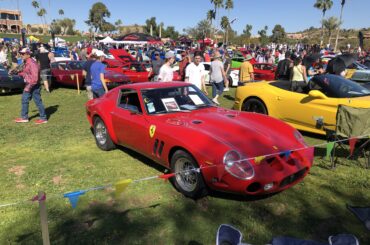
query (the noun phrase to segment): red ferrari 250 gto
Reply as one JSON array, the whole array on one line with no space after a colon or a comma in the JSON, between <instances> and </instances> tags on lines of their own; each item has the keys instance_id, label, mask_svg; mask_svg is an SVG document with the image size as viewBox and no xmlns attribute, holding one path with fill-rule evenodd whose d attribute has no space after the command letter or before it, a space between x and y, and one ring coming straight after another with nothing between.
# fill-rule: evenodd
<instances>
[{"instance_id":1,"label":"red ferrari 250 gto","mask_svg":"<svg viewBox=\"0 0 370 245\"><path fill-rule=\"evenodd\" d=\"M177 189L186 196L193 198L197 198L206 194L208 188L247 195L254 195L278 192L288 188L301 181L309 171L313 160L312 148L307 148L303 138L299 132L284 122L261 114L235 111L217 107L195 86L185 82L172 82L166 83L153 82L123 85L112 90L100 98L86 102L87 117L92 127L97 145L101 150L111 150L117 145L124 146L140 153L171 170L175 175L171 179Z\"/></svg>"}]
</instances>

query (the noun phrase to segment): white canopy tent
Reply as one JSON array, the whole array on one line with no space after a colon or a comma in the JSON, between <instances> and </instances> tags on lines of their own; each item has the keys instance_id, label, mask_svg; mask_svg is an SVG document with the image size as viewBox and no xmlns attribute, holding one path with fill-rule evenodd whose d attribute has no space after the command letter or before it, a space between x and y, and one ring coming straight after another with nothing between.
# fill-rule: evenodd
<instances>
[{"instance_id":1,"label":"white canopy tent","mask_svg":"<svg viewBox=\"0 0 370 245\"><path fill-rule=\"evenodd\" d=\"M105 43L103 44L110 43L115 43L117 42L110 37L108 36L103 39L98 41L100 42L98 43Z\"/></svg>"}]
</instances>

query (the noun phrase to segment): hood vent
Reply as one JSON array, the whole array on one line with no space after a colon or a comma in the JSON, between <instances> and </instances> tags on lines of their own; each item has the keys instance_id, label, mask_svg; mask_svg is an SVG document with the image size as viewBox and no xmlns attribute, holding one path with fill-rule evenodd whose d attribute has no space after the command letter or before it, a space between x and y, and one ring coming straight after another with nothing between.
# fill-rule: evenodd
<instances>
[{"instance_id":1,"label":"hood vent","mask_svg":"<svg viewBox=\"0 0 370 245\"><path fill-rule=\"evenodd\" d=\"M230 118L235 118L237 116L230 114L225 115Z\"/></svg>"},{"instance_id":2,"label":"hood vent","mask_svg":"<svg viewBox=\"0 0 370 245\"><path fill-rule=\"evenodd\" d=\"M201 124L203 122L199 120L193 120L192 123L195 124Z\"/></svg>"}]
</instances>

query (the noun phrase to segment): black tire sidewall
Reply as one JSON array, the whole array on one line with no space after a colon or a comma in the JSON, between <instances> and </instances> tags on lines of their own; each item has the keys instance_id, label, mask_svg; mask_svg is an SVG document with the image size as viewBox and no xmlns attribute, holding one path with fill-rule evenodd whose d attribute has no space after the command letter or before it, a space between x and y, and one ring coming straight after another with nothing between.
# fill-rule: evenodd
<instances>
[{"instance_id":1,"label":"black tire sidewall","mask_svg":"<svg viewBox=\"0 0 370 245\"><path fill-rule=\"evenodd\" d=\"M267 109L261 100L255 98L251 98L251 99L246 100L243 105L243 111L249 111L247 110L246 109L247 105L253 103L257 103L261 106L260 107L264 109L264 113L259 113L262 114L267 115L268 113L267 114Z\"/></svg>"}]
</instances>

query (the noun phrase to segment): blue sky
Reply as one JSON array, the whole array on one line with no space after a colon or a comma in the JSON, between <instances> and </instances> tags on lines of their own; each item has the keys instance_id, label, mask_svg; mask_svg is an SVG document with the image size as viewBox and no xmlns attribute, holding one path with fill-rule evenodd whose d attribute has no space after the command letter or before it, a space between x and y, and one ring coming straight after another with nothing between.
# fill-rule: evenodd
<instances>
[{"instance_id":1,"label":"blue sky","mask_svg":"<svg viewBox=\"0 0 370 245\"><path fill-rule=\"evenodd\" d=\"M281 24L287 32L296 32L310 27L311 26L319 27L322 13L313 7L315 0L234 0L234 9L230 11L230 19L237 18L232 27L240 34L247 23L253 26L252 33L255 34L266 25L269 26L269 33L275 24ZM157 17L157 23L162 22L167 26L172 25L181 33L183 28L195 26L198 21L205 18L207 11L213 7L209 0L102 0L111 13L111 17L107 20L113 23L120 18L124 25L139 24L144 24L145 20L153 16ZM55 18L61 18L58 14L58 9L63 9L66 17L75 19L77 23L76 28L80 30L87 30L88 28L84 21L87 20L89 10L96 1L92 0L40 0L42 6L47 9L49 22ZM369 18L370 0L347 0L343 15L343 28L356 28L369 27ZM18 0L23 16L23 21L28 24L40 23L40 21L31 5L32 0ZM335 16L339 17L341 0L333 0L334 4L332 8L326 12L326 17ZM0 0L0 8L13 9L17 9L17 0ZM227 11L222 11L220 15L227 15Z\"/></svg>"}]
</instances>

